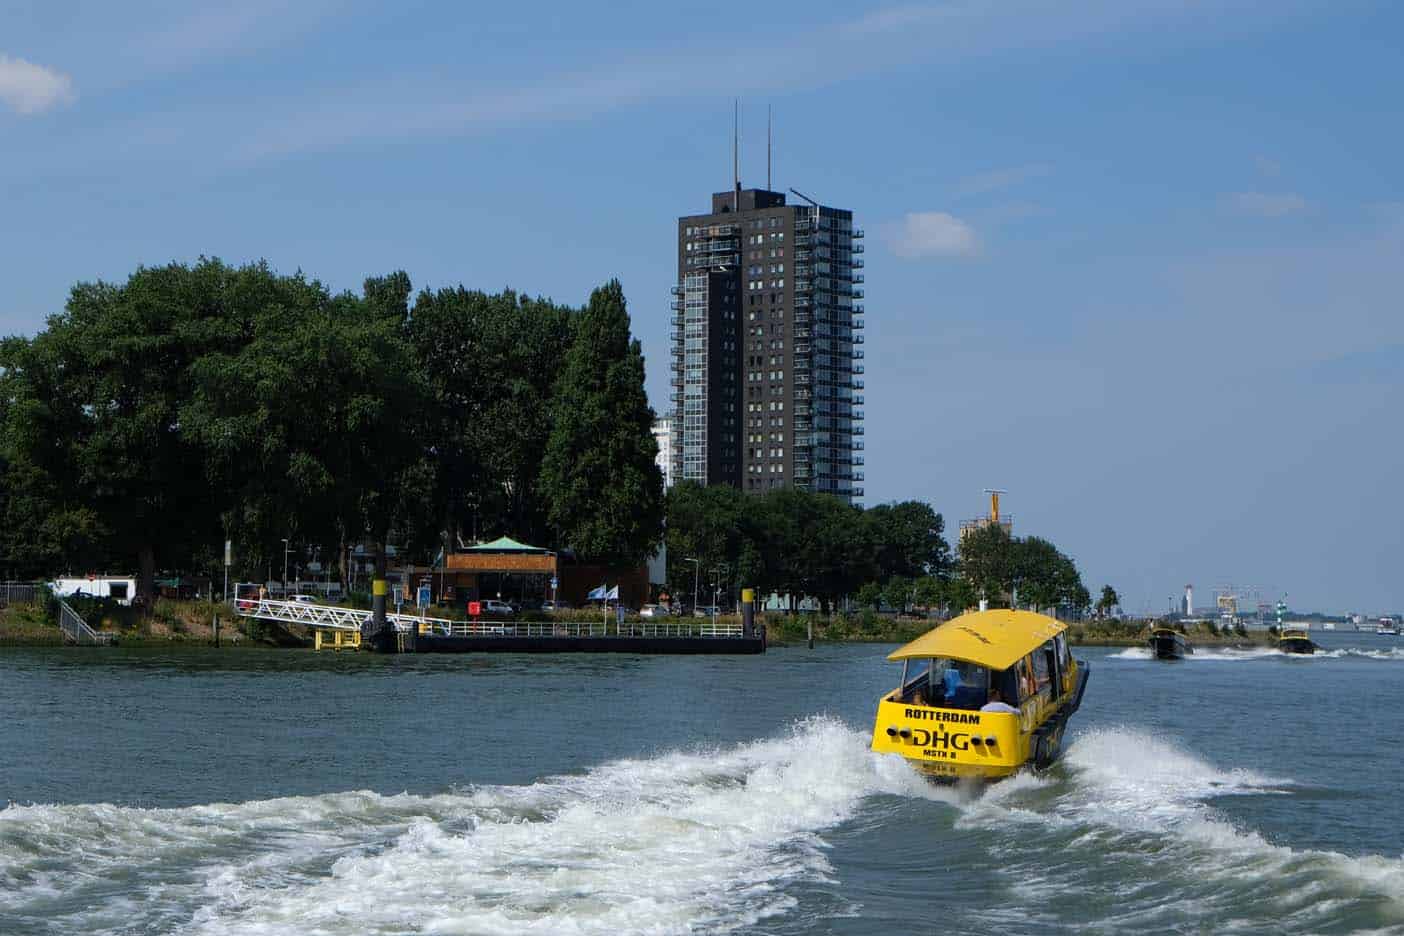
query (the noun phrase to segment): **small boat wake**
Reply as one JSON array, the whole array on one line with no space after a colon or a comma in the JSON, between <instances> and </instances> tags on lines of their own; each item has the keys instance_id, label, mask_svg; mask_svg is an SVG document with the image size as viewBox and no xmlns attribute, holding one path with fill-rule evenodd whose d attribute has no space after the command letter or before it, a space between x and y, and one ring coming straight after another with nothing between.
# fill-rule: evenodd
<instances>
[{"instance_id":1,"label":"small boat wake","mask_svg":"<svg viewBox=\"0 0 1404 936\"><path fill-rule=\"evenodd\" d=\"M930 835L957 834L997 859L992 868L1012 902L997 909L1076 928L1274 932L1404 927L1404 860L1285 848L1227 820L1213 805L1224 796L1293 795L1291 780L1239 769L1221 769L1146 734L1124 729L1087 732L1073 740L1060 765L1044 775L1021 774L982 790L932 785L899 758L872 754L865 734L832 717L814 717L773 738L718 749L665 752L519 786L475 786L431 796L355 792L173 809L145 809L105 805L28 805L0 809L0 932L241 934L540 933L711 933L802 922L804 893L841 891L832 859L835 834L871 836L906 830L930 807L956 825L930 821Z\"/></svg>"},{"instance_id":2,"label":"small boat wake","mask_svg":"<svg viewBox=\"0 0 1404 936\"><path fill-rule=\"evenodd\" d=\"M1404 648L1398 647L1379 649L1349 648L1331 649L1319 649L1313 654L1287 654L1276 648L1259 647L1246 649L1227 648L1219 649L1197 649L1193 655L1186 656L1183 662L1242 662L1269 659L1308 660L1318 659L1365 659L1389 662L1404 662ZM1154 659L1153 653L1147 647L1131 647L1107 655L1109 659L1149 661Z\"/></svg>"}]
</instances>

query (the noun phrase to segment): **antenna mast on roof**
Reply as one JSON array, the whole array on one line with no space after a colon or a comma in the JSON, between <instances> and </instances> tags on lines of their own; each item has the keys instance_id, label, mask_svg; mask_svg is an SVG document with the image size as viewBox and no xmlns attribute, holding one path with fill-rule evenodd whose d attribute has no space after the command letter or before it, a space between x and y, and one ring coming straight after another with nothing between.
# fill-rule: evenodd
<instances>
[{"instance_id":1,"label":"antenna mast on roof","mask_svg":"<svg viewBox=\"0 0 1404 936\"><path fill-rule=\"evenodd\" d=\"M739 195L741 187L739 179L739 98L734 100L733 133L733 212L739 212Z\"/></svg>"},{"instance_id":2,"label":"antenna mast on roof","mask_svg":"<svg viewBox=\"0 0 1404 936\"><path fill-rule=\"evenodd\" d=\"M767 191L771 190L772 183L771 179L772 157L772 136L773 138L772 126L773 122L771 105L767 105L767 166L766 187Z\"/></svg>"}]
</instances>

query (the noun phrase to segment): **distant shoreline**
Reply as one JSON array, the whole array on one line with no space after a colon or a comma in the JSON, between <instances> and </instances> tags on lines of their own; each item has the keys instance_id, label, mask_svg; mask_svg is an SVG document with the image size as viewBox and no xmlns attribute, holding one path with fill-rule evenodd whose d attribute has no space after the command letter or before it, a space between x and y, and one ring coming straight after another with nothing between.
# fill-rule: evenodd
<instances>
[{"instance_id":1,"label":"distant shoreline","mask_svg":"<svg viewBox=\"0 0 1404 936\"><path fill-rule=\"evenodd\" d=\"M153 615L139 617L127 609L91 622L100 629L117 633L120 647L214 647L211 621L216 612L222 617L221 648L309 649L310 641L283 628L270 628L233 615L228 607L208 602L159 601ZM825 620L768 612L757 616L757 624L765 624L770 644L779 647L807 643L812 622L815 643L907 643L940 623L930 619L881 617L869 614L837 614ZM59 646L66 644L60 631L39 606L16 606L0 610L0 647ZM1108 620L1068 624L1068 638L1073 647L1145 647L1152 625ZM1185 634L1192 645L1231 648L1258 648L1276 645L1273 635L1266 631L1215 633L1196 627ZM719 621L739 623L737 616L722 616ZM578 619L580 612L567 612L566 617Z\"/></svg>"}]
</instances>

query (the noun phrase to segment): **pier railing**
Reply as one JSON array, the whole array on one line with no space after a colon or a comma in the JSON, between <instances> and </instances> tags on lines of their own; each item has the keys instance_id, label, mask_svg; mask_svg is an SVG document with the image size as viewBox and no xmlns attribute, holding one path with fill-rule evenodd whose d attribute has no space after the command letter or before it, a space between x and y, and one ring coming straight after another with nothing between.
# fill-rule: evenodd
<instances>
[{"instance_id":1,"label":"pier railing","mask_svg":"<svg viewBox=\"0 0 1404 936\"><path fill-rule=\"evenodd\" d=\"M613 621L560 621L526 622L480 620L464 621L389 612L385 619L396 631L432 635L459 637L605 637L609 636L739 638L745 635L740 623L724 623L703 619L676 621L645 621L617 623ZM358 631L370 618L369 611L302 602L293 602L262 599L236 599L235 611L240 615L325 630Z\"/></svg>"},{"instance_id":2,"label":"pier railing","mask_svg":"<svg viewBox=\"0 0 1404 936\"><path fill-rule=\"evenodd\" d=\"M418 624L419 633L457 637L605 637L609 636L738 638L744 636L741 624L713 623L709 621L687 622L626 622L622 624L599 622L558 622L452 621L441 619L422 619L398 615L397 626L403 621Z\"/></svg>"},{"instance_id":3,"label":"pier railing","mask_svg":"<svg viewBox=\"0 0 1404 936\"><path fill-rule=\"evenodd\" d=\"M59 625L65 636L72 642L82 645L108 645L114 642L114 634L96 631L65 601L59 599L60 612Z\"/></svg>"}]
</instances>

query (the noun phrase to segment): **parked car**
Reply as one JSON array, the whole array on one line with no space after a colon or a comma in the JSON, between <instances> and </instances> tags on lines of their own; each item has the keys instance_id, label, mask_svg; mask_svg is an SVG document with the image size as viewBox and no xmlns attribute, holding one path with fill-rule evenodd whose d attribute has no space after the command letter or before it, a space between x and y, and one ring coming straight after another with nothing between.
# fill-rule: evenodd
<instances>
[{"instance_id":1,"label":"parked car","mask_svg":"<svg viewBox=\"0 0 1404 936\"><path fill-rule=\"evenodd\" d=\"M544 612L549 612L566 610L570 610L572 606L568 603L563 601L555 601L547 600L542 602L541 609Z\"/></svg>"},{"instance_id":2,"label":"parked car","mask_svg":"<svg viewBox=\"0 0 1404 936\"><path fill-rule=\"evenodd\" d=\"M661 617L667 614L666 609L660 605L651 603L643 605L639 612L639 616L643 618L652 618Z\"/></svg>"},{"instance_id":3,"label":"parked car","mask_svg":"<svg viewBox=\"0 0 1404 936\"><path fill-rule=\"evenodd\" d=\"M693 614L694 617L709 618L720 612L715 606L699 606L694 609Z\"/></svg>"},{"instance_id":4,"label":"parked car","mask_svg":"<svg viewBox=\"0 0 1404 936\"><path fill-rule=\"evenodd\" d=\"M510 603L494 599L489 599L482 602L481 610L484 616L497 617L511 617L515 615L516 610Z\"/></svg>"},{"instance_id":5,"label":"parked car","mask_svg":"<svg viewBox=\"0 0 1404 936\"><path fill-rule=\"evenodd\" d=\"M293 594L287 599L291 602L310 604L319 604L319 599L317 596L305 594Z\"/></svg>"}]
</instances>

